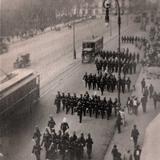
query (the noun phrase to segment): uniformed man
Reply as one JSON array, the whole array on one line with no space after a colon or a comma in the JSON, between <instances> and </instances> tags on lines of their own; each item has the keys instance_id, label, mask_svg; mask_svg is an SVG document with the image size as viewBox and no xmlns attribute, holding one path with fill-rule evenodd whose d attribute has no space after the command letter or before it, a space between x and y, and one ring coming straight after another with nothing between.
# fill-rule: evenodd
<instances>
[{"instance_id":1,"label":"uniformed man","mask_svg":"<svg viewBox=\"0 0 160 160\"><path fill-rule=\"evenodd\" d=\"M79 117L79 123L82 123L82 106L81 102L78 104L77 113Z\"/></svg>"},{"instance_id":2,"label":"uniformed man","mask_svg":"<svg viewBox=\"0 0 160 160\"><path fill-rule=\"evenodd\" d=\"M128 78L126 82L128 91L129 93L130 91L131 81L129 77Z\"/></svg>"},{"instance_id":3,"label":"uniformed man","mask_svg":"<svg viewBox=\"0 0 160 160\"><path fill-rule=\"evenodd\" d=\"M86 145L87 149L88 159L92 159L91 158L92 151L93 141L91 137L90 133L89 133L87 138L86 141Z\"/></svg>"},{"instance_id":4,"label":"uniformed man","mask_svg":"<svg viewBox=\"0 0 160 160\"><path fill-rule=\"evenodd\" d=\"M36 144L40 144L41 134L38 126L36 126L35 129L33 136L34 137L32 137Z\"/></svg>"},{"instance_id":5,"label":"uniformed man","mask_svg":"<svg viewBox=\"0 0 160 160\"><path fill-rule=\"evenodd\" d=\"M56 95L56 98L54 104L55 104L57 108L56 113L59 113L60 112L61 104L61 99L59 95Z\"/></svg>"},{"instance_id":6,"label":"uniformed man","mask_svg":"<svg viewBox=\"0 0 160 160\"><path fill-rule=\"evenodd\" d=\"M79 144L80 142L81 150L81 156L83 159L84 153L84 149L86 142L84 136L84 134L82 132L81 135L79 139L78 140Z\"/></svg>"},{"instance_id":7,"label":"uniformed man","mask_svg":"<svg viewBox=\"0 0 160 160\"><path fill-rule=\"evenodd\" d=\"M116 121L116 125L118 130L118 133L121 133L121 131L122 119L119 111L118 113Z\"/></svg>"},{"instance_id":8,"label":"uniformed man","mask_svg":"<svg viewBox=\"0 0 160 160\"><path fill-rule=\"evenodd\" d=\"M65 117L64 117L62 122L60 128L62 130L63 136L68 128L69 130L69 126Z\"/></svg>"},{"instance_id":9,"label":"uniformed man","mask_svg":"<svg viewBox=\"0 0 160 160\"><path fill-rule=\"evenodd\" d=\"M85 87L87 88L88 77L87 73L87 71L83 77L84 82L85 80Z\"/></svg>"}]
</instances>

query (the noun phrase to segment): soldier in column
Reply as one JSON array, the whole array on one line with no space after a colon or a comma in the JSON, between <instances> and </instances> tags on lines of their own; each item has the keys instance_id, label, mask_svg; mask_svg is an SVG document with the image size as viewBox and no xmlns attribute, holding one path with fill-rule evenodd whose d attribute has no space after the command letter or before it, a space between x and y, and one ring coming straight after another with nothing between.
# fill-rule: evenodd
<instances>
[{"instance_id":1,"label":"soldier in column","mask_svg":"<svg viewBox=\"0 0 160 160\"><path fill-rule=\"evenodd\" d=\"M77 113L79 117L79 123L82 123L82 106L81 102L78 104Z\"/></svg>"},{"instance_id":2,"label":"soldier in column","mask_svg":"<svg viewBox=\"0 0 160 160\"><path fill-rule=\"evenodd\" d=\"M35 143L32 150L32 154L34 154L36 158L36 160L40 160L41 148L41 147L39 143Z\"/></svg>"},{"instance_id":3,"label":"soldier in column","mask_svg":"<svg viewBox=\"0 0 160 160\"><path fill-rule=\"evenodd\" d=\"M129 93L130 91L131 81L129 76L126 82L128 91Z\"/></svg>"},{"instance_id":4,"label":"soldier in column","mask_svg":"<svg viewBox=\"0 0 160 160\"><path fill-rule=\"evenodd\" d=\"M59 95L57 95L55 100L54 103L56 105L57 109L56 108L56 113L59 113L60 111L61 104L61 100Z\"/></svg>"},{"instance_id":5,"label":"soldier in column","mask_svg":"<svg viewBox=\"0 0 160 160\"><path fill-rule=\"evenodd\" d=\"M84 82L85 80L85 87L87 88L88 77L87 73L87 71L83 77Z\"/></svg>"},{"instance_id":6,"label":"soldier in column","mask_svg":"<svg viewBox=\"0 0 160 160\"><path fill-rule=\"evenodd\" d=\"M82 159L84 155L84 148L86 144L85 137L84 139L84 134L82 132L81 135L78 141L80 143L81 149L81 155Z\"/></svg>"},{"instance_id":7,"label":"soldier in column","mask_svg":"<svg viewBox=\"0 0 160 160\"><path fill-rule=\"evenodd\" d=\"M119 135L121 132L122 119L119 111L118 113L116 121L116 125L118 130Z\"/></svg>"},{"instance_id":8,"label":"soldier in column","mask_svg":"<svg viewBox=\"0 0 160 160\"><path fill-rule=\"evenodd\" d=\"M41 137L41 133L39 127L37 126L36 125L35 129L32 139L34 140L36 144L40 144Z\"/></svg>"},{"instance_id":9,"label":"soldier in column","mask_svg":"<svg viewBox=\"0 0 160 160\"><path fill-rule=\"evenodd\" d=\"M93 141L91 137L91 134L89 133L87 138L86 141L86 145L87 149L88 159L92 159L91 158L92 151Z\"/></svg>"},{"instance_id":10,"label":"soldier in column","mask_svg":"<svg viewBox=\"0 0 160 160\"><path fill-rule=\"evenodd\" d=\"M62 106L63 112L65 110L66 106L66 97L64 92L63 91L61 98L62 103L63 107Z\"/></svg>"},{"instance_id":11,"label":"soldier in column","mask_svg":"<svg viewBox=\"0 0 160 160\"><path fill-rule=\"evenodd\" d=\"M52 128L53 130L56 124L52 116L52 115L49 116L48 127L49 127L51 131Z\"/></svg>"}]
</instances>

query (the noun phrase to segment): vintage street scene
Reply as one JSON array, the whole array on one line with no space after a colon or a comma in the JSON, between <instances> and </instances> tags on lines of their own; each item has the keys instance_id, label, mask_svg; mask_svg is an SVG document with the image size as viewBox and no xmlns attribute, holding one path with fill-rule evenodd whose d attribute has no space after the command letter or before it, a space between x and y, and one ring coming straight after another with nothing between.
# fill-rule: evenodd
<instances>
[{"instance_id":1,"label":"vintage street scene","mask_svg":"<svg viewBox=\"0 0 160 160\"><path fill-rule=\"evenodd\" d=\"M160 160L160 102L160 0L26 0L0 0L0 160Z\"/></svg>"}]
</instances>

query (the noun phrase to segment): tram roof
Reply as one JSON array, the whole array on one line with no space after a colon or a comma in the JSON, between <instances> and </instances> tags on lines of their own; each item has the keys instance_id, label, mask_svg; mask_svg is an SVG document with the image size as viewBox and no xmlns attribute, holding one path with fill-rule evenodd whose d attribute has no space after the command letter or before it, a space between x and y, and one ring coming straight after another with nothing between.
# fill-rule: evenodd
<instances>
[{"instance_id":1,"label":"tram roof","mask_svg":"<svg viewBox=\"0 0 160 160\"><path fill-rule=\"evenodd\" d=\"M30 80L32 79L30 78L35 78L36 76L34 72L32 71L34 70L24 69L18 69L16 70L10 73L12 74L9 75L13 75L11 79L7 80L4 82L0 83L0 94L2 94L3 96L3 94L11 89L15 88L15 87L19 88L17 87L23 84L19 83L25 81L25 83Z\"/></svg>"},{"instance_id":2,"label":"tram roof","mask_svg":"<svg viewBox=\"0 0 160 160\"><path fill-rule=\"evenodd\" d=\"M92 39L84 40L83 43L94 43L98 41L104 37L102 35L101 37L99 36L97 37L96 37Z\"/></svg>"}]
</instances>

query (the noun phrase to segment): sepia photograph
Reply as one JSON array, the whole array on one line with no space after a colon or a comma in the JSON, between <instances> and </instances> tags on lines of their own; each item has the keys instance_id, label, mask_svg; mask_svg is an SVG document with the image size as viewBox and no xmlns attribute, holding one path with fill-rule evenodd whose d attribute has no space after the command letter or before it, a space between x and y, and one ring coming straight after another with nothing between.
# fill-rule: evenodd
<instances>
[{"instance_id":1,"label":"sepia photograph","mask_svg":"<svg viewBox=\"0 0 160 160\"><path fill-rule=\"evenodd\" d=\"M0 160L160 160L160 43L160 0L0 0Z\"/></svg>"}]
</instances>

